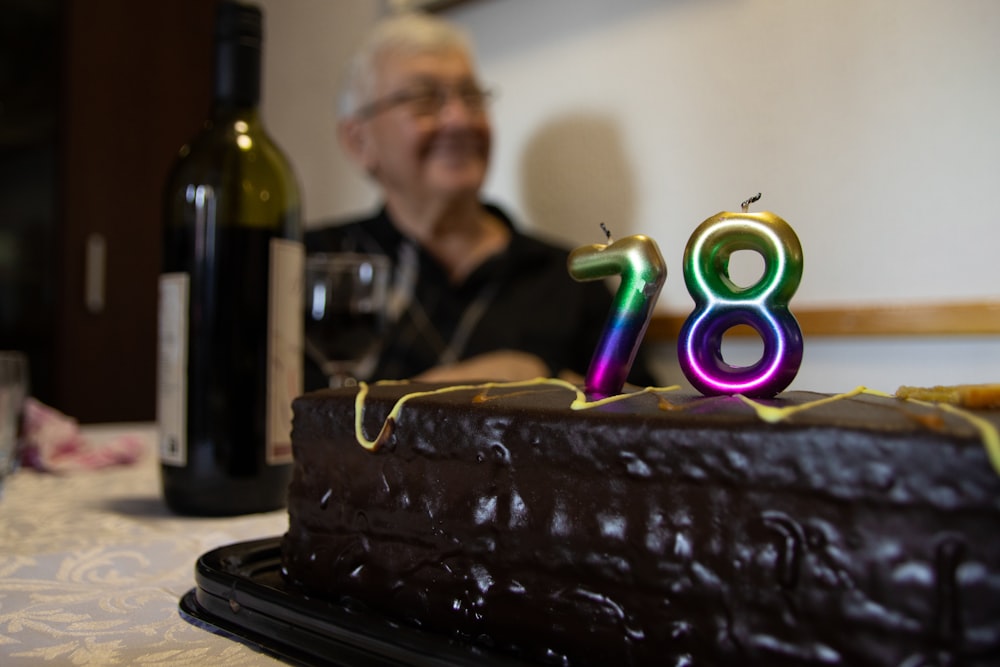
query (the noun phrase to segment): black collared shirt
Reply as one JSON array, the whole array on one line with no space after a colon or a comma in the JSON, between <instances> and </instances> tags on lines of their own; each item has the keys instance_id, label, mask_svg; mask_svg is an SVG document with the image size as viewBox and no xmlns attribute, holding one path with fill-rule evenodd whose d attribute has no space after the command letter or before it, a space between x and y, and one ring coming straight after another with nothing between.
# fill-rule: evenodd
<instances>
[{"instance_id":1,"label":"black collared shirt","mask_svg":"<svg viewBox=\"0 0 1000 667\"><path fill-rule=\"evenodd\" d=\"M416 281L410 303L392 327L372 379L406 379L446 361L466 359L490 351L513 349L537 355L548 365L551 376L567 369L584 376L612 305L612 297L603 281L580 283L567 274L567 250L519 232L505 213L493 205L483 206L511 229L509 247L477 267L460 286L451 283L444 269L428 254L398 231L384 208L372 217L308 231L305 236L307 252L353 251L388 255L398 275L405 245L417 260ZM639 385L655 384L640 353L628 380ZM306 385L309 390L326 385L317 365L306 359Z\"/></svg>"}]
</instances>

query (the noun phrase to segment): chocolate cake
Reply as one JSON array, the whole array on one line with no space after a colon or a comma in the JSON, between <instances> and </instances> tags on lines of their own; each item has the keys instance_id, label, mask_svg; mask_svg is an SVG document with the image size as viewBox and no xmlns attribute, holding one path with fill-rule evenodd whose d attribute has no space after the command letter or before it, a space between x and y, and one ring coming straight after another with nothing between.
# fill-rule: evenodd
<instances>
[{"instance_id":1,"label":"chocolate cake","mask_svg":"<svg viewBox=\"0 0 1000 667\"><path fill-rule=\"evenodd\" d=\"M585 406L570 385L550 381L525 385L479 386L421 395L433 386L389 384L308 394L296 400L293 439L295 470L289 497L290 528L283 542L283 564L289 582L328 599L344 600L449 637L460 636L531 663L566 665L822 665L914 667L936 665L1000 665L1000 474L994 467L1000 411L965 411L864 393L834 397L798 391L755 402L737 397L706 397L675 391L638 393L605 405Z\"/></svg>"}]
</instances>

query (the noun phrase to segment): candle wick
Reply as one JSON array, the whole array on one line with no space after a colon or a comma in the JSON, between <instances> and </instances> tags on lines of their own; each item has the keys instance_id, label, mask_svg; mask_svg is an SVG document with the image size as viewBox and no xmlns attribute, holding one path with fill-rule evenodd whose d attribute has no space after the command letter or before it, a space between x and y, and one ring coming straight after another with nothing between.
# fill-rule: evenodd
<instances>
[{"instance_id":1,"label":"candle wick","mask_svg":"<svg viewBox=\"0 0 1000 667\"><path fill-rule=\"evenodd\" d=\"M759 191L757 194L751 197L746 200L741 204L742 212L746 213L749 209L750 204L757 202L762 196Z\"/></svg>"},{"instance_id":2,"label":"candle wick","mask_svg":"<svg viewBox=\"0 0 1000 667\"><path fill-rule=\"evenodd\" d=\"M607 239L608 243L613 243L611 232L603 222L601 222L600 227L604 232Z\"/></svg>"}]
</instances>

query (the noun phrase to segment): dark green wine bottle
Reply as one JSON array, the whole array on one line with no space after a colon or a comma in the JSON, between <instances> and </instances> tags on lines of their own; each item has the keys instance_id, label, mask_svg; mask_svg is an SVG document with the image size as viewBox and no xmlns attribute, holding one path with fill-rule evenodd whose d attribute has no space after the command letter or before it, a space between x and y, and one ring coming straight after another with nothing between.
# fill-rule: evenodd
<instances>
[{"instance_id":1,"label":"dark green wine bottle","mask_svg":"<svg viewBox=\"0 0 1000 667\"><path fill-rule=\"evenodd\" d=\"M211 116L200 133L182 149L166 185L163 267L160 283L158 413L162 486L167 505L176 513L206 515L234 515L278 509L285 504L291 472L291 400L302 391L302 280L304 259L297 183L286 159L264 130L259 111L263 17L260 8L224 1L218 5L215 32L215 80Z\"/></svg>"}]
</instances>

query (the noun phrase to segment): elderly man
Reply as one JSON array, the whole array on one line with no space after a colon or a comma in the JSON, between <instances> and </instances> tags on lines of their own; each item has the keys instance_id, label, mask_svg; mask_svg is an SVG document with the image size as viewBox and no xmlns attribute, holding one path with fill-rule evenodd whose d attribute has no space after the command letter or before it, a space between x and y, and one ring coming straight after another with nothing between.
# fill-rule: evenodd
<instances>
[{"instance_id":1,"label":"elderly man","mask_svg":"<svg viewBox=\"0 0 1000 667\"><path fill-rule=\"evenodd\" d=\"M375 216L311 231L305 236L309 252L341 250L385 254L394 261L393 301L398 306L373 379L482 380L512 380L555 375L583 376L611 305L611 295L602 283L574 283L566 269L567 251L521 233L503 211L479 199L487 172L491 148L490 95L476 75L471 48L463 33L448 22L422 14L408 13L388 18L375 28L351 62L342 102L339 137L348 154L379 186L384 203ZM654 382L640 359L629 380L645 385ZM323 382L307 362L307 375L314 386Z\"/></svg>"}]
</instances>

